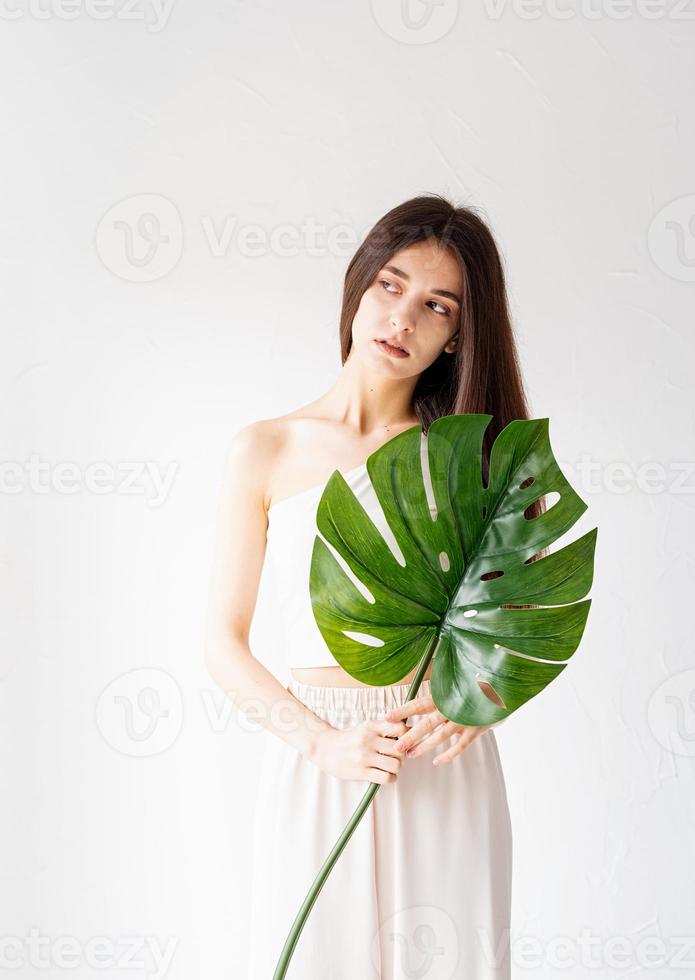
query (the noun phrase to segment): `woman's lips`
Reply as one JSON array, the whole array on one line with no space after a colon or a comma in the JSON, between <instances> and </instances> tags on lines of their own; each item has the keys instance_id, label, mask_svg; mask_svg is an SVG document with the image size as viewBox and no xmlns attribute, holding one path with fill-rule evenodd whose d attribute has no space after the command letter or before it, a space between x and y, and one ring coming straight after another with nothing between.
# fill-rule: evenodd
<instances>
[{"instance_id":1,"label":"woman's lips","mask_svg":"<svg viewBox=\"0 0 695 980\"><path fill-rule=\"evenodd\" d=\"M401 358L407 357L410 355L406 351L393 347L385 341L375 340L375 344L388 355L392 357Z\"/></svg>"}]
</instances>

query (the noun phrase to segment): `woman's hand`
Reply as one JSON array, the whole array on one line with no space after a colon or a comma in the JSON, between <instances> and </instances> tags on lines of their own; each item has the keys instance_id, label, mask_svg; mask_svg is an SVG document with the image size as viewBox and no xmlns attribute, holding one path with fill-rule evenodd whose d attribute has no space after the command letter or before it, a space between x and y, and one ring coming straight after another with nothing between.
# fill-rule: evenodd
<instances>
[{"instance_id":1,"label":"woman's hand","mask_svg":"<svg viewBox=\"0 0 695 980\"><path fill-rule=\"evenodd\" d=\"M404 722L396 723L383 720L364 720L353 728L339 729L329 726L320 732L314 748L308 758L323 771L345 780L371 781L381 784L395 782L403 763L403 756L396 748L396 739L409 731Z\"/></svg>"},{"instance_id":2,"label":"woman's hand","mask_svg":"<svg viewBox=\"0 0 695 980\"><path fill-rule=\"evenodd\" d=\"M404 753L404 757L412 758L432 749L437 745L455 735L459 736L455 744L435 757L432 761L434 765L446 763L462 752L480 735L489 729L491 725L478 727L458 725L448 719L437 710L431 695L423 695L408 701L387 713L384 720L395 722L414 715L425 715L412 726L406 734L400 736L395 743L396 749Z\"/></svg>"}]
</instances>

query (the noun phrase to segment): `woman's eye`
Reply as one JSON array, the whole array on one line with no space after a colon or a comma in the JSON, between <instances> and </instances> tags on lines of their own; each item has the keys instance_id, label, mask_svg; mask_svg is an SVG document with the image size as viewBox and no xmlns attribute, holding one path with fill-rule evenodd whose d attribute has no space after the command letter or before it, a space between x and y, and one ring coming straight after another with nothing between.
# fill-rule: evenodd
<instances>
[{"instance_id":1,"label":"woman's eye","mask_svg":"<svg viewBox=\"0 0 695 980\"><path fill-rule=\"evenodd\" d=\"M394 284L387 280L383 279L379 280L380 284L385 288L388 286L393 286ZM391 290L386 290L389 291Z\"/></svg>"},{"instance_id":2,"label":"woman's eye","mask_svg":"<svg viewBox=\"0 0 695 980\"><path fill-rule=\"evenodd\" d=\"M436 301L430 301L436 306L440 307L440 309L444 315L449 315L450 312L449 309ZM434 311L437 312L439 311Z\"/></svg>"}]
</instances>

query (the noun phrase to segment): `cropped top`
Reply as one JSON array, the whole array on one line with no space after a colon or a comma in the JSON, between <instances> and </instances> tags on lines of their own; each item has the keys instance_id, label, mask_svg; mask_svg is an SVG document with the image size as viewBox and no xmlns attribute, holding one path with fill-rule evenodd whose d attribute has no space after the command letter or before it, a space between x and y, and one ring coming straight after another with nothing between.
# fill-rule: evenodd
<instances>
[{"instance_id":1,"label":"cropped top","mask_svg":"<svg viewBox=\"0 0 695 980\"><path fill-rule=\"evenodd\" d=\"M270 559L277 583L280 621L285 633L285 656L288 667L307 668L340 666L331 653L315 621L309 587L311 559L315 537L320 534L316 525L317 508L326 482L283 499L268 508L267 514L268 520L266 552ZM357 467L341 474L377 527L383 531L386 522L382 510L370 481L365 462Z\"/></svg>"}]
</instances>

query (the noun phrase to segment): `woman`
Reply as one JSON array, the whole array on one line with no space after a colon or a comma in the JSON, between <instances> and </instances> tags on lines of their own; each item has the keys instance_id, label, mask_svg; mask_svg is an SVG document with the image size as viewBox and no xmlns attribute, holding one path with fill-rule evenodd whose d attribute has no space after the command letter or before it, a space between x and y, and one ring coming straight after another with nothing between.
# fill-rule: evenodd
<instances>
[{"instance_id":1,"label":"woman","mask_svg":"<svg viewBox=\"0 0 695 980\"><path fill-rule=\"evenodd\" d=\"M404 977L508 980L512 842L506 791L493 730L455 725L438 713L431 698L429 665L416 699L405 701L414 670L395 685L375 687L358 682L333 659L313 619L308 584L317 503L328 478L338 468L377 523L365 459L401 431L456 412L492 414L483 449L485 470L493 440L511 419L529 418L508 311L503 268L490 230L470 208L455 207L440 195L422 195L392 209L373 227L347 267L340 327L342 370L335 384L317 400L283 416L251 423L231 439L223 484L206 653L209 672L241 710L253 710L253 716L274 738L266 740L256 811L249 947L251 980L269 980L296 915L318 871L371 781L383 784L329 876L310 913L290 963L288 977L303 980L393 980ZM278 610L284 621L291 681L286 688L250 653L248 638L266 548L273 558L278 584Z\"/></svg>"}]
</instances>

